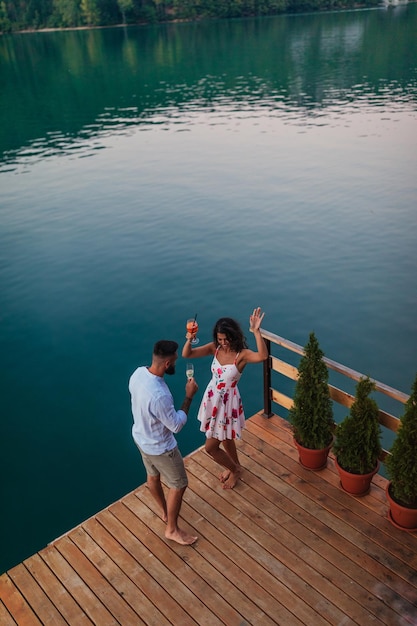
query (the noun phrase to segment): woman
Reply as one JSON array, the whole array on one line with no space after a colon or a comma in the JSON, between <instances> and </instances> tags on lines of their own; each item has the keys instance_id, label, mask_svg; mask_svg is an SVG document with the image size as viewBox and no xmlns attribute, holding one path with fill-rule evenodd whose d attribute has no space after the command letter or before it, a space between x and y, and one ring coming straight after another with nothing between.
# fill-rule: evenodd
<instances>
[{"instance_id":1,"label":"woman","mask_svg":"<svg viewBox=\"0 0 417 626\"><path fill-rule=\"evenodd\" d=\"M245 418L241 399L237 384L247 363L258 363L266 360L268 355L266 346L260 332L260 327L264 314L258 306L250 317L250 327L256 338L257 352L248 349L240 324L231 318L222 318L217 321L213 330L213 341L202 346L193 348L191 342L195 334L187 332L186 341L182 351L182 356L187 359L214 355L211 368L212 378L205 391L198 413L198 418L201 423L200 430L206 433L205 451L219 464L226 469L219 475L224 489L231 489L236 485L241 474L241 469L234 439L239 439L245 423ZM223 444L223 450L219 444Z\"/></svg>"}]
</instances>

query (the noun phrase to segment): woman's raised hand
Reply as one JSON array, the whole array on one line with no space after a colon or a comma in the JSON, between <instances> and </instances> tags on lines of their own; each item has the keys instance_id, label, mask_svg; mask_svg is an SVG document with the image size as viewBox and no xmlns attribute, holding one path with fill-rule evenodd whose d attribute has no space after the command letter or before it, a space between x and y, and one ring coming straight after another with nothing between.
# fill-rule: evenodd
<instances>
[{"instance_id":1,"label":"woman's raised hand","mask_svg":"<svg viewBox=\"0 0 417 626\"><path fill-rule=\"evenodd\" d=\"M259 307L255 308L251 316L250 317L250 331L259 330L260 326L265 314L261 312L261 308Z\"/></svg>"}]
</instances>

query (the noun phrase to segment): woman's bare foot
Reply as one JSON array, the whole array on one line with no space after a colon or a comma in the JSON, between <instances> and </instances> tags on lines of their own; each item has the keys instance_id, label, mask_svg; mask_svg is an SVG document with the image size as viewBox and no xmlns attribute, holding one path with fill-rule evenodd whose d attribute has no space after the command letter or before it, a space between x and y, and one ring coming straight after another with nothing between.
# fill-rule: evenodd
<instances>
[{"instance_id":1,"label":"woman's bare foot","mask_svg":"<svg viewBox=\"0 0 417 626\"><path fill-rule=\"evenodd\" d=\"M198 537L189 534L182 530L178 528L170 534L167 530L165 533L165 537L170 540L174 541L182 545L192 545L197 541Z\"/></svg>"},{"instance_id":2,"label":"woman's bare foot","mask_svg":"<svg viewBox=\"0 0 417 626\"><path fill-rule=\"evenodd\" d=\"M228 479L231 473L231 471L230 470L226 470L222 472L219 477L220 482L225 483Z\"/></svg>"},{"instance_id":3,"label":"woman's bare foot","mask_svg":"<svg viewBox=\"0 0 417 626\"><path fill-rule=\"evenodd\" d=\"M240 469L239 469L234 472L230 472L230 474L226 481L223 484L223 489L233 489L234 487L237 483L241 475L241 473Z\"/></svg>"}]
</instances>

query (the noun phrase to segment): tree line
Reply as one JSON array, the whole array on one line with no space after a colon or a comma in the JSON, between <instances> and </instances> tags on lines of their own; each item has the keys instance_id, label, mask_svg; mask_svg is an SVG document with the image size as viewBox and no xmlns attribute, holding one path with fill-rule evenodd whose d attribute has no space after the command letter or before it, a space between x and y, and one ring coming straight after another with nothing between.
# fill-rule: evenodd
<instances>
[{"instance_id":1,"label":"tree line","mask_svg":"<svg viewBox=\"0 0 417 626\"><path fill-rule=\"evenodd\" d=\"M321 10L326 10L358 7L358 2L354 0L0 0L0 33L48 28L66 28L158 23L180 20L192 20L212 18L225 18L248 17ZM380 0L364 0L360 6L376 6Z\"/></svg>"}]
</instances>

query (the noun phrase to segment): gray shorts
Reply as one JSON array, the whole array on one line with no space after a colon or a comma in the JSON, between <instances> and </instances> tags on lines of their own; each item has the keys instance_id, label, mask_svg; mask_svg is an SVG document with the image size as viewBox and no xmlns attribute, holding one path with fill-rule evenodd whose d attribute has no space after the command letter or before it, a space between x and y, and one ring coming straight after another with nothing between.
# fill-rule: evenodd
<instances>
[{"instance_id":1,"label":"gray shorts","mask_svg":"<svg viewBox=\"0 0 417 626\"><path fill-rule=\"evenodd\" d=\"M146 454L138 445L147 474L151 476L156 476L161 475L168 487L176 489L181 489L188 486L188 479L186 473L183 458L177 446L171 450L160 455L152 455Z\"/></svg>"}]
</instances>

